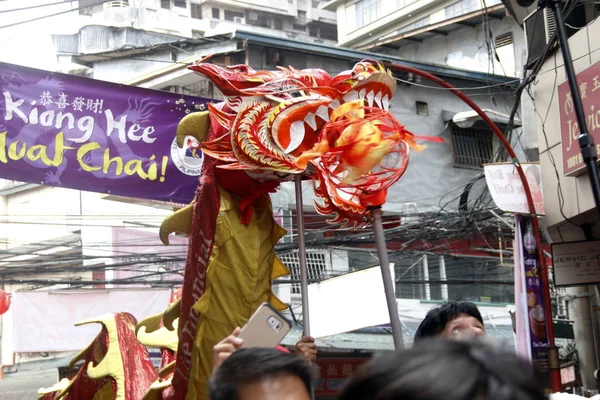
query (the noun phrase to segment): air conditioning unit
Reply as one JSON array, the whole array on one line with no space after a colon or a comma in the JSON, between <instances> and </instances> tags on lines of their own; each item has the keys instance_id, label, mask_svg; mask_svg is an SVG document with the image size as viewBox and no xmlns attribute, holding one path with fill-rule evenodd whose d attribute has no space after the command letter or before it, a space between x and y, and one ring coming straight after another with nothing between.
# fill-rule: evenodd
<instances>
[{"instance_id":1,"label":"air conditioning unit","mask_svg":"<svg viewBox=\"0 0 600 400\"><path fill-rule=\"evenodd\" d=\"M542 54L553 35L556 30L556 24L552 10L549 8L542 8L544 9L534 11L524 19L524 28L526 40L527 59L528 61L527 68L532 67Z\"/></svg>"},{"instance_id":2,"label":"air conditioning unit","mask_svg":"<svg viewBox=\"0 0 600 400\"><path fill-rule=\"evenodd\" d=\"M545 49L556 30L556 23L553 12L550 8L547 7L529 14L523 22L525 32L527 55L527 69L532 68L542 55ZM597 17L598 13L593 3L576 6L565 19L567 37L570 37L583 27L589 24ZM546 54L552 54L553 49L549 49ZM554 46L558 46L555 42Z\"/></svg>"},{"instance_id":3,"label":"air conditioning unit","mask_svg":"<svg viewBox=\"0 0 600 400\"><path fill-rule=\"evenodd\" d=\"M248 18L253 21L259 20L258 19L258 14L254 12L252 12L248 14Z\"/></svg>"},{"instance_id":4,"label":"air conditioning unit","mask_svg":"<svg viewBox=\"0 0 600 400\"><path fill-rule=\"evenodd\" d=\"M241 24L245 24L244 18L242 17L234 17L234 22L237 23Z\"/></svg>"}]
</instances>

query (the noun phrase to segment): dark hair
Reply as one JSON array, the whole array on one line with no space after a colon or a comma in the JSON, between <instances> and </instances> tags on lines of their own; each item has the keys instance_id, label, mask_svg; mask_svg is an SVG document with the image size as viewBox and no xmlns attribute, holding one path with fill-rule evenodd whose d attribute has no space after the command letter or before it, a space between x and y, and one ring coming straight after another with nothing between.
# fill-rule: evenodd
<instances>
[{"instance_id":1,"label":"dark hair","mask_svg":"<svg viewBox=\"0 0 600 400\"><path fill-rule=\"evenodd\" d=\"M470 302L462 302L450 301L441 304L435 307L428 312L425 318L421 323L418 328L415 335L414 342L418 341L422 339L437 336L443 331L448 323L456 318L461 314L465 314L475 318L483 325L483 319L476 305Z\"/></svg>"},{"instance_id":2,"label":"dark hair","mask_svg":"<svg viewBox=\"0 0 600 400\"><path fill-rule=\"evenodd\" d=\"M361 368L344 386L337 400L397 400L473 400L477 398L489 400L547 400L543 390L534 378L530 366L516 358L514 354L497 351L479 342L453 341L437 339L421 342L411 349L400 353L391 353L370 362Z\"/></svg>"},{"instance_id":3,"label":"dark hair","mask_svg":"<svg viewBox=\"0 0 600 400\"><path fill-rule=\"evenodd\" d=\"M270 348L249 348L236 351L218 367L210 381L209 388L211 400L237 400L240 386L255 383L267 378L271 378L289 374L300 378L310 395L315 374L312 366L302 358Z\"/></svg>"}]
</instances>

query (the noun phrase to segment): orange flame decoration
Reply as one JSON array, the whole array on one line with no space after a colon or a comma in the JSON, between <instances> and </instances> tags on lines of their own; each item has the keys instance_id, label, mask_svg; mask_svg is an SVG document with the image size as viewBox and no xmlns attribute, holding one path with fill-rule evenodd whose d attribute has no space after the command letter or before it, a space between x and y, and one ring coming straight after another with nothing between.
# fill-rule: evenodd
<instances>
[{"instance_id":1,"label":"orange flame decoration","mask_svg":"<svg viewBox=\"0 0 600 400\"><path fill-rule=\"evenodd\" d=\"M229 98L223 103L210 107L210 111L227 131L222 137L203 144L203 153L224 162L219 168L234 170L246 170L254 176L276 172L283 181L296 174L312 176L318 202L314 205L319 213L334 216L329 222L360 227L369 221L369 208L385 204L388 188L400 179L408 166L409 150L420 151L426 147L416 143L414 135L405 129L388 110L391 99L396 89L396 82L380 63L372 61L362 61L351 70L332 78L324 71L285 69L273 72L253 70L247 66L222 68L211 64L199 63L190 68L208 77ZM438 137L426 139L440 141Z\"/></svg>"}]
</instances>

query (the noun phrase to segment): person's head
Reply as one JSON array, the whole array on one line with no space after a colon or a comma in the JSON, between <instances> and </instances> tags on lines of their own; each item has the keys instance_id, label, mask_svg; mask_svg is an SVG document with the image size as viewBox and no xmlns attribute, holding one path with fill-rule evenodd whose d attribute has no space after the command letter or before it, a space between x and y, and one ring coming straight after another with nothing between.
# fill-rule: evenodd
<instances>
[{"instance_id":1,"label":"person's head","mask_svg":"<svg viewBox=\"0 0 600 400\"><path fill-rule=\"evenodd\" d=\"M210 400L309 400L314 378L314 371L312 366L301 358L294 355L282 352L275 349L261 348L253 348L249 349L241 349L235 352L224 361L222 365L218 367L210 381Z\"/></svg>"},{"instance_id":2,"label":"person's head","mask_svg":"<svg viewBox=\"0 0 600 400\"><path fill-rule=\"evenodd\" d=\"M541 178L539 169L534 165L532 165L527 168L525 172L529 187L533 190L535 191L539 191L539 189Z\"/></svg>"},{"instance_id":3,"label":"person's head","mask_svg":"<svg viewBox=\"0 0 600 400\"><path fill-rule=\"evenodd\" d=\"M438 339L418 343L410 350L398 353L391 353L373 360L361 368L343 388L337 400L361 400L365 399L380 400L508 400L546 400L543 389L537 384L531 370L527 364L517 359L514 354L496 351L490 347L476 341L451 341Z\"/></svg>"},{"instance_id":4,"label":"person's head","mask_svg":"<svg viewBox=\"0 0 600 400\"><path fill-rule=\"evenodd\" d=\"M440 336L447 338L456 338L485 335L485 330L482 317L476 305L469 302L461 302L449 301L435 307L428 312L425 318L419 326L415 335L415 341L433 337Z\"/></svg>"}]
</instances>

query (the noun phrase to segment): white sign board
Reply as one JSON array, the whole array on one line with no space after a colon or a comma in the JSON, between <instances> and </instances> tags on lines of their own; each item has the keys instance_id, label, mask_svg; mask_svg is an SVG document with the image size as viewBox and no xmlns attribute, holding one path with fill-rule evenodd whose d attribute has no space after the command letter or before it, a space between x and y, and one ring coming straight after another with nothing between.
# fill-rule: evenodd
<instances>
[{"instance_id":1,"label":"white sign board","mask_svg":"<svg viewBox=\"0 0 600 400\"><path fill-rule=\"evenodd\" d=\"M377 266L330 279L308 286L309 313L311 330L311 336L319 338L347 332L367 327L381 325L390 323L381 270L379 266ZM389 266L394 282L394 263Z\"/></svg>"},{"instance_id":2,"label":"white sign board","mask_svg":"<svg viewBox=\"0 0 600 400\"><path fill-rule=\"evenodd\" d=\"M14 352L20 353L29 352L50 352L79 350L87 346L97 335L100 331L100 324L92 324L75 327L75 323L86 319L100 316L107 313L128 312L135 316L138 321L148 316L164 311L169 305L170 289L164 289L156 290L150 289L142 290L122 290L79 292L43 292L33 291L12 293L12 307L14 307Z\"/></svg>"},{"instance_id":3,"label":"white sign board","mask_svg":"<svg viewBox=\"0 0 600 400\"><path fill-rule=\"evenodd\" d=\"M600 241L586 241L580 242L552 244L552 252L554 276L555 286L569 286L593 284L600 283Z\"/></svg>"},{"instance_id":4,"label":"white sign board","mask_svg":"<svg viewBox=\"0 0 600 400\"><path fill-rule=\"evenodd\" d=\"M529 209L523 185L515 166L511 163L501 163L499 164L490 164L484 165L484 170L486 182L492 197L497 206L504 211L520 214L531 214ZM542 186L540 166L536 163L523 163L521 164L527 178L529 188L532 194L534 204L537 215L545 215L544 203L542 193Z\"/></svg>"}]
</instances>

